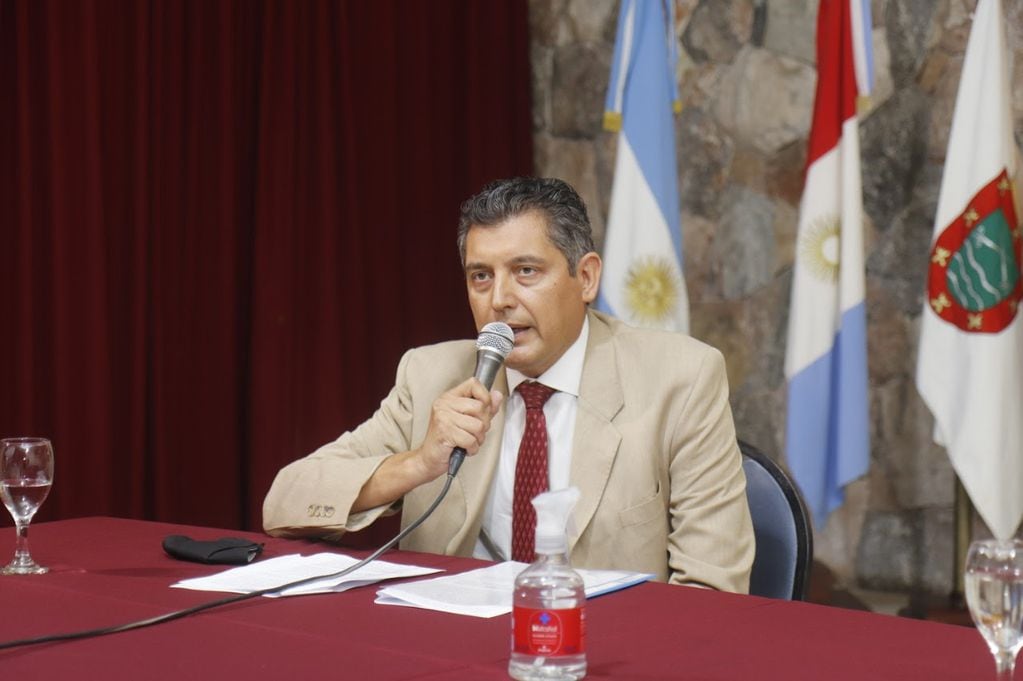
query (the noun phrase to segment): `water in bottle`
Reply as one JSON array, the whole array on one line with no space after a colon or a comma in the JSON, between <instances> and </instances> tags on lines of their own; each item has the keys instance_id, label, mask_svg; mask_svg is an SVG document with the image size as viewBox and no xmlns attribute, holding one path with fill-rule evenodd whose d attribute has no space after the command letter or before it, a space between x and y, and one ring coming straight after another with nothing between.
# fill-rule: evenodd
<instances>
[{"instance_id":1,"label":"water in bottle","mask_svg":"<svg viewBox=\"0 0 1023 681\"><path fill-rule=\"evenodd\" d=\"M539 495L532 502L537 511L536 561L517 576L514 586L512 624L512 647L509 668L510 677L521 681L538 680L572 680L584 678L586 671L585 632L585 593L582 578L569 565L566 531L568 519L579 495L575 487Z\"/></svg>"}]
</instances>

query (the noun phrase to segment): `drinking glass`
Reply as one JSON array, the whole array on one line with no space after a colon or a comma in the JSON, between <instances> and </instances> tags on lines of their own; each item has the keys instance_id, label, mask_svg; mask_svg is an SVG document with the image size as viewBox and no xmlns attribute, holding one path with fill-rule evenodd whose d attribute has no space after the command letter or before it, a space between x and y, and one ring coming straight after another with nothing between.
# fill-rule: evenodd
<instances>
[{"instance_id":1,"label":"drinking glass","mask_svg":"<svg viewBox=\"0 0 1023 681\"><path fill-rule=\"evenodd\" d=\"M32 518L49 493L53 478L54 460L52 446L49 440L44 438L10 438L0 440L0 497L14 519L17 532L17 542L13 560L5 567L0 570L0 574L7 575L41 574L47 572L48 568L38 565L30 555L28 547L28 528Z\"/></svg>"},{"instance_id":2,"label":"drinking glass","mask_svg":"<svg viewBox=\"0 0 1023 681\"><path fill-rule=\"evenodd\" d=\"M992 540L972 541L967 554L965 581L966 600L973 620L995 658L998 681L1011 681L1018 652L1023 645L1023 542L1016 540Z\"/></svg>"}]
</instances>

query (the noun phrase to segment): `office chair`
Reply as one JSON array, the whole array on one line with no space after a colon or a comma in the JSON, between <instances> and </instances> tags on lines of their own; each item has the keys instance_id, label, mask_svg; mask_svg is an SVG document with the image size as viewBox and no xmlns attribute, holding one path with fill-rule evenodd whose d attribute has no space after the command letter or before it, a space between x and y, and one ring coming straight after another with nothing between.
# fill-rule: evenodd
<instances>
[{"instance_id":1,"label":"office chair","mask_svg":"<svg viewBox=\"0 0 1023 681\"><path fill-rule=\"evenodd\" d=\"M756 542L756 551L751 575L750 594L788 600L804 600L809 575L813 549L812 532L808 513L796 486L784 471L773 461L750 444L739 441L747 483L747 494Z\"/></svg>"}]
</instances>

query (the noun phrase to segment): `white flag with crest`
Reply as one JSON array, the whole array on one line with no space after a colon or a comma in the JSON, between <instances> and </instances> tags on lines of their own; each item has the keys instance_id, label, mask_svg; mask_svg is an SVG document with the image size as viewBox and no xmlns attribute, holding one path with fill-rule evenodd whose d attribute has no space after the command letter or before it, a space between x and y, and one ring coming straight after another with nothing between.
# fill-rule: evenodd
<instances>
[{"instance_id":1,"label":"white flag with crest","mask_svg":"<svg viewBox=\"0 0 1023 681\"><path fill-rule=\"evenodd\" d=\"M1011 67L1000 0L980 0L976 7L959 86L930 251L927 300L923 310L916 386L935 417L935 440L946 447L955 470L982 518L996 537L1004 539L1013 536L1023 515L1023 322L1018 311L1023 289L1020 273L1021 247L1017 176L1020 155L1013 137Z\"/></svg>"}]
</instances>

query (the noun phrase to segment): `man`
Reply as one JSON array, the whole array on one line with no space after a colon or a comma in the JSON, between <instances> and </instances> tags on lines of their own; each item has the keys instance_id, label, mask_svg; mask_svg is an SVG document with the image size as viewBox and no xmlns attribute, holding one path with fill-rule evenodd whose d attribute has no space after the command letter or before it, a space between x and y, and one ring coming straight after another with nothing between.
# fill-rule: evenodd
<instances>
[{"instance_id":1,"label":"man","mask_svg":"<svg viewBox=\"0 0 1023 681\"><path fill-rule=\"evenodd\" d=\"M524 435L542 412L550 489L577 486L582 495L573 515L578 536L570 539L571 560L577 567L633 570L652 573L662 580L746 593L754 549L744 478L728 401L723 358L718 351L684 335L636 329L587 308L597 295L602 260L594 251L586 209L573 189L558 179L518 178L493 183L463 204L458 236L470 306L478 329L495 320L509 324L516 342L490 392L472 377L477 352L472 341L455 341L411 350L401 359L394 388L369 421L279 472L264 503L264 528L269 534L287 536L335 536L365 527L382 514L401 511L404 526L421 516L443 486L452 447L464 447L468 456L442 505L401 544L404 549L499 559L523 556L524 513L517 462L535 457L537 438ZM537 389L533 382L546 386L547 402L529 416L522 395Z\"/></svg>"}]
</instances>

